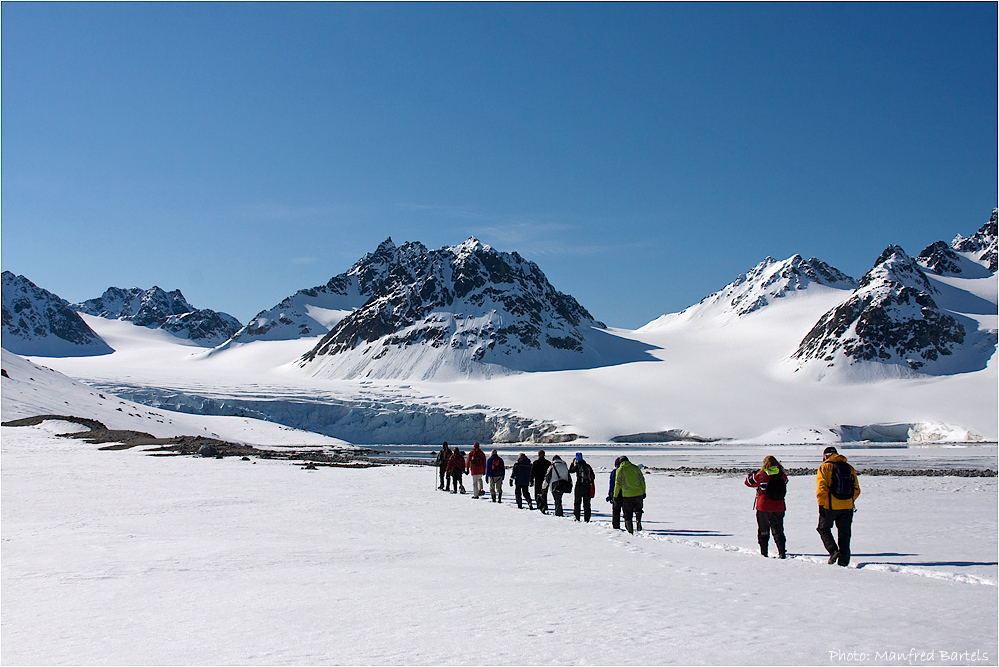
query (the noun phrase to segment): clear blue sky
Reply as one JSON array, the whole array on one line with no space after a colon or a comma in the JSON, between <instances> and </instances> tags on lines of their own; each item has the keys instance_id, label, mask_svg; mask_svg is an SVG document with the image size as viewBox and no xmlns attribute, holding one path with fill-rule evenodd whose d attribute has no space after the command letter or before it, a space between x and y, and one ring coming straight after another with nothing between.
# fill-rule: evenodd
<instances>
[{"instance_id":1,"label":"clear blue sky","mask_svg":"<svg viewBox=\"0 0 999 667\"><path fill-rule=\"evenodd\" d=\"M931 242L971 234L986 221L997 200L997 3L568 4L2 3L2 11L2 266L73 302L100 295L107 286L180 288L196 307L227 311L244 321L299 289L327 282L387 237L439 247L474 236L500 250L518 252L538 263L554 284L611 326L634 327L698 301L767 257L816 256L859 278L889 243L915 254Z\"/></svg>"}]
</instances>

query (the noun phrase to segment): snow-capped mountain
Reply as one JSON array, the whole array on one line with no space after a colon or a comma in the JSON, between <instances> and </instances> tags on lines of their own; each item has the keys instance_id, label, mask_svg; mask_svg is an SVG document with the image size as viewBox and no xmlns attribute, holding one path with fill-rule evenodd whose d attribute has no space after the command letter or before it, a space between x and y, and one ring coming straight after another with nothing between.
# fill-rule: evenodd
<instances>
[{"instance_id":1,"label":"snow-capped mountain","mask_svg":"<svg viewBox=\"0 0 999 667\"><path fill-rule=\"evenodd\" d=\"M997 231L999 231L999 208L995 208L992 213L989 221L982 226L972 237L965 239L959 234L950 245L953 249L961 253L969 253L973 258L991 271L996 272L999 267L997 263Z\"/></svg>"},{"instance_id":2,"label":"snow-capped mountain","mask_svg":"<svg viewBox=\"0 0 999 667\"><path fill-rule=\"evenodd\" d=\"M392 239L388 237L374 253L369 253L355 263L351 269L330 279L327 284L301 290L272 307L259 313L232 337L231 343L245 343L257 340L287 340L325 335L347 315L366 303L373 293L375 286L381 283L393 264L397 251Z\"/></svg>"},{"instance_id":3,"label":"snow-capped mountain","mask_svg":"<svg viewBox=\"0 0 999 667\"><path fill-rule=\"evenodd\" d=\"M609 336L601 331L607 327L597 321L573 298L554 289L538 266L515 253L499 252L471 237L464 243L431 251L416 241L397 248L383 243L379 249L380 261L377 278L360 285L372 295L365 304L344 318L299 362L310 374L341 378L355 377L438 379L519 371L579 368L600 364L607 353L600 346Z\"/></svg>"},{"instance_id":4,"label":"snow-capped mountain","mask_svg":"<svg viewBox=\"0 0 999 667\"><path fill-rule=\"evenodd\" d=\"M909 370L932 375L982 369L989 356L963 354L965 343L981 344L975 322L942 309L935 300L941 294L917 263L898 246L889 246L868 273L861 279L860 286L850 298L825 314L804 338L792 358L802 364L810 363L831 368L852 368L863 376L906 375ZM936 265L946 269L951 258L944 252L938 252ZM877 366L864 366L863 362L871 362Z\"/></svg>"},{"instance_id":5,"label":"snow-capped mountain","mask_svg":"<svg viewBox=\"0 0 999 667\"><path fill-rule=\"evenodd\" d=\"M852 290L858 286L856 280L814 257L806 261L800 255L796 254L786 260L777 261L769 257L722 289L706 297L696 304L678 313L664 315L638 330L647 331L695 319L730 320L754 313L778 300L804 291L817 289Z\"/></svg>"},{"instance_id":6,"label":"snow-capped mountain","mask_svg":"<svg viewBox=\"0 0 999 667\"><path fill-rule=\"evenodd\" d=\"M60 357L71 356L85 356L109 354L115 351L87 325L65 300L38 286L23 276L17 276L8 270L2 273L2 347L17 354Z\"/></svg>"},{"instance_id":7,"label":"snow-capped mountain","mask_svg":"<svg viewBox=\"0 0 999 667\"><path fill-rule=\"evenodd\" d=\"M187 339L204 346L215 346L229 339L242 326L237 319L228 314L208 309L198 310L187 302L180 290L168 292L156 286L147 290L135 287L128 289L109 287L102 296L73 306L79 312L99 317L129 321L138 326L161 329L181 338Z\"/></svg>"},{"instance_id":8,"label":"snow-capped mountain","mask_svg":"<svg viewBox=\"0 0 999 667\"><path fill-rule=\"evenodd\" d=\"M959 233L951 244L941 241L932 244L923 250L916 260L922 267L942 276L960 276L970 278L985 277L996 272L997 268L997 210L994 210L990 220L984 225L971 238L965 238Z\"/></svg>"}]
</instances>

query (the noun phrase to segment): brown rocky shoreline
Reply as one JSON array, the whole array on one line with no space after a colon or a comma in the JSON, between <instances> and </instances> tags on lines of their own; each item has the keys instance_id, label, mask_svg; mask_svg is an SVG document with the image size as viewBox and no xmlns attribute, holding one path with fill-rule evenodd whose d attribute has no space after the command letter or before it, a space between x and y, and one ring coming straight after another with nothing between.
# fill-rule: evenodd
<instances>
[{"instance_id":1,"label":"brown rocky shoreline","mask_svg":"<svg viewBox=\"0 0 999 667\"><path fill-rule=\"evenodd\" d=\"M426 461L399 459L371 458L378 451L371 449L349 449L333 452L316 449L297 449L293 447L283 447L279 449L268 449L202 436L178 436L167 438L158 438L150 434L138 431L109 429L97 420L72 416L48 414L4 422L0 425L14 427L38 425L46 421L62 421L83 426L89 430L62 434L58 437L82 440L90 444L105 444L98 449L105 451L117 451L140 447L151 456L194 456L219 459L236 456L248 460L252 457L263 459L306 463L310 468L323 467L338 467L361 468L403 464L418 465L427 465Z\"/></svg>"}]
</instances>

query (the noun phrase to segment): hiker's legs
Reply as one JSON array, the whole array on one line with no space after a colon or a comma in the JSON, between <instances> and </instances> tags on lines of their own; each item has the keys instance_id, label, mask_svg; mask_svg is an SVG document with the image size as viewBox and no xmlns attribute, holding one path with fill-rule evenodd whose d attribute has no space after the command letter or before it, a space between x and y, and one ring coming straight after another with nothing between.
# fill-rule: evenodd
<instances>
[{"instance_id":1,"label":"hiker's legs","mask_svg":"<svg viewBox=\"0 0 999 667\"><path fill-rule=\"evenodd\" d=\"M849 565L851 554L850 545L852 534L852 529L853 509L836 510L835 522L837 529L839 549L838 565L845 567Z\"/></svg>"},{"instance_id":2,"label":"hiker's legs","mask_svg":"<svg viewBox=\"0 0 999 667\"><path fill-rule=\"evenodd\" d=\"M819 506L819 519L817 529L823 544L830 556L838 551L838 547L834 538L833 539L831 528L834 522L831 511Z\"/></svg>"},{"instance_id":3,"label":"hiker's legs","mask_svg":"<svg viewBox=\"0 0 999 667\"><path fill-rule=\"evenodd\" d=\"M771 513L757 510L756 516L758 527L758 543L760 547L761 553L764 557L768 555L768 548L771 529Z\"/></svg>"}]
</instances>

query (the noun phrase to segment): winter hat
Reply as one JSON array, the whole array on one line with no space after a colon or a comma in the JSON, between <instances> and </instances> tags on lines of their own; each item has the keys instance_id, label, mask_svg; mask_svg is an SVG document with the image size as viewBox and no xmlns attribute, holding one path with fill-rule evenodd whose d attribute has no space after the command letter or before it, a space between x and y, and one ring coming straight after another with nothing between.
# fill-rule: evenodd
<instances>
[{"instance_id":1,"label":"winter hat","mask_svg":"<svg viewBox=\"0 0 999 667\"><path fill-rule=\"evenodd\" d=\"M577 452L575 455L575 460L578 461L582 461L583 459L583 455L581 452Z\"/></svg>"},{"instance_id":2,"label":"winter hat","mask_svg":"<svg viewBox=\"0 0 999 667\"><path fill-rule=\"evenodd\" d=\"M823 456L826 457L832 455L839 453L838 452L836 448L832 446L828 446L823 452Z\"/></svg>"},{"instance_id":3,"label":"winter hat","mask_svg":"<svg viewBox=\"0 0 999 667\"><path fill-rule=\"evenodd\" d=\"M622 459L622 457L619 457L615 459L614 463L615 467L619 465L621 463Z\"/></svg>"}]
</instances>

